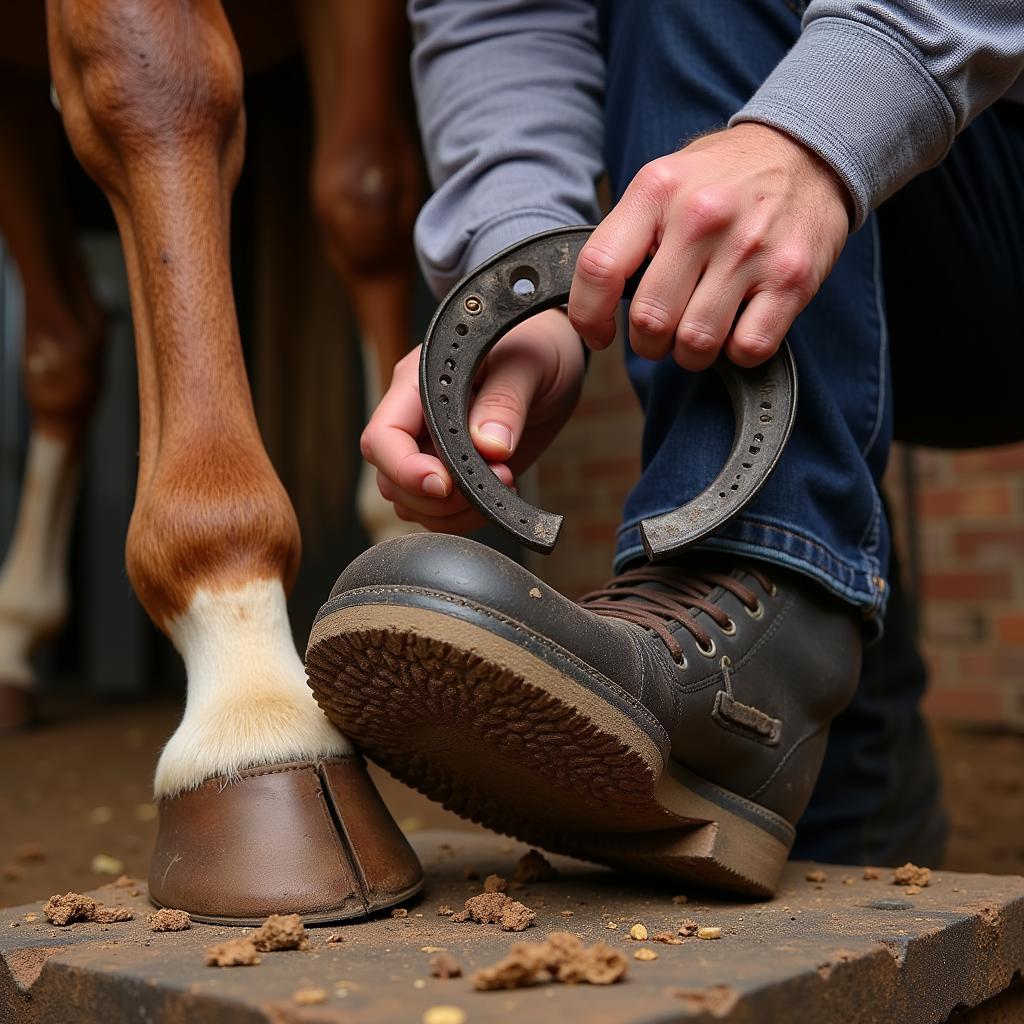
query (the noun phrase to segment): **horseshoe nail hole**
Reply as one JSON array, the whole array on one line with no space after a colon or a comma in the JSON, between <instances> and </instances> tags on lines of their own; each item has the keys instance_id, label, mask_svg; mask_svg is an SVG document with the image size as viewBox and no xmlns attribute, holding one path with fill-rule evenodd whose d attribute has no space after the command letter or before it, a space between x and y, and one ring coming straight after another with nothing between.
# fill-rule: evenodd
<instances>
[{"instance_id":1,"label":"horseshoe nail hole","mask_svg":"<svg viewBox=\"0 0 1024 1024\"><path fill-rule=\"evenodd\" d=\"M456 363L450 359L446 359L444 364L447 369L454 370L456 369Z\"/></svg>"},{"instance_id":2,"label":"horseshoe nail hole","mask_svg":"<svg viewBox=\"0 0 1024 1024\"><path fill-rule=\"evenodd\" d=\"M467 475L471 475L475 472L474 471L473 467L467 467ZM463 458L466 459L465 455Z\"/></svg>"},{"instance_id":3,"label":"horseshoe nail hole","mask_svg":"<svg viewBox=\"0 0 1024 1024\"><path fill-rule=\"evenodd\" d=\"M465 336L469 330L467 325L463 323L459 323L455 329L456 334L460 336Z\"/></svg>"},{"instance_id":4,"label":"horseshoe nail hole","mask_svg":"<svg viewBox=\"0 0 1024 1024\"><path fill-rule=\"evenodd\" d=\"M510 288L517 297L526 298L533 296L539 283L539 276L534 268L525 265L512 270L510 277Z\"/></svg>"},{"instance_id":5,"label":"horseshoe nail hole","mask_svg":"<svg viewBox=\"0 0 1024 1024\"><path fill-rule=\"evenodd\" d=\"M483 490L484 489L484 485L482 482L477 485L479 490Z\"/></svg>"},{"instance_id":6,"label":"horseshoe nail hole","mask_svg":"<svg viewBox=\"0 0 1024 1024\"><path fill-rule=\"evenodd\" d=\"M724 492L719 492L719 497L723 499L727 497L727 496L726 492L722 491Z\"/></svg>"},{"instance_id":7,"label":"horseshoe nail hole","mask_svg":"<svg viewBox=\"0 0 1024 1024\"><path fill-rule=\"evenodd\" d=\"M731 485L731 489L732 491L736 491L739 489L739 485L734 483L735 484Z\"/></svg>"},{"instance_id":8,"label":"horseshoe nail hole","mask_svg":"<svg viewBox=\"0 0 1024 1024\"><path fill-rule=\"evenodd\" d=\"M443 386L448 386L452 384L452 379L449 375L445 374L440 377L440 384Z\"/></svg>"},{"instance_id":9,"label":"horseshoe nail hole","mask_svg":"<svg viewBox=\"0 0 1024 1024\"><path fill-rule=\"evenodd\" d=\"M466 454L462 454L464 455L461 455L461 461L463 462L467 462L469 458L470 457Z\"/></svg>"},{"instance_id":10,"label":"horseshoe nail hole","mask_svg":"<svg viewBox=\"0 0 1024 1024\"><path fill-rule=\"evenodd\" d=\"M504 507L504 503L500 501L496 503L496 507L499 509L503 509Z\"/></svg>"},{"instance_id":11,"label":"horseshoe nail hole","mask_svg":"<svg viewBox=\"0 0 1024 1024\"><path fill-rule=\"evenodd\" d=\"M771 402L767 401L763 401L760 405L761 410L770 410L772 406Z\"/></svg>"},{"instance_id":12,"label":"horseshoe nail hole","mask_svg":"<svg viewBox=\"0 0 1024 1024\"><path fill-rule=\"evenodd\" d=\"M460 348L460 344L457 342L452 342L451 347L452 350L457 350Z\"/></svg>"},{"instance_id":13,"label":"horseshoe nail hole","mask_svg":"<svg viewBox=\"0 0 1024 1024\"><path fill-rule=\"evenodd\" d=\"M449 427L449 433L453 435L457 434L458 433L458 429L456 427L452 426L453 427Z\"/></svg>"},{"instance_id":14,"label":"horseshoe nail hole","mask_svg":"<svg viewBox=\"0 0 1024 1024\"><path fill-rule=\"evenodd\" d=\"M760 446L752 445L748 448L751 455L757 455L760 450Z\"/></svg>"},{"instance_id":15,"label":"horseshoe nail hole","mask_svg":"<svg viewBox=\"0 0 1024 1024\"><path fill-rule=\"evenodd\" d=\"M762 414L759 419L763 423L768 423L772 421L772 417L767 414Z\"/></svg>"},{"instance_id":16,"label":"horseshoe nail hole","mask_svg":"<svg viewBox=\"0 0 1024 1024\"><path fill-rule=\"evenodd\" d=\"M450 398L446 395L442 394L439 398L440 403L444 405L449 404Z\"/></svg>"},{"instance_id":17,"label":"horseshoe nail hole","mask_svg":"<svg viewBox=\"0 0 1024 1024\"><path fill-rule=\"evenodd\" d=\"M741 463L743 468L748 470L752 468L752 463L748 462Z\"/></svg>"},{"instance_id":18,"label":"horseshoe nail hole","mask_svg":"<svg viewBox=\"0 0 1024 1024\"><path fill-rule=\"evenodd\" d=\"M760 432L753 435L753 440L759 444L764 441L764 435Z\"/></svg>"},{"instance_id":19,"label":"horseshoe nail hole","mask_svg":"<svg viewBox=\"0 0 1024 1024\"><path fill-rule=\"evenodd\" d=\"M523 525L527 524L528 520L525 518L520 518L519 521L520 524Z\"/></svg>"}]
</instances>

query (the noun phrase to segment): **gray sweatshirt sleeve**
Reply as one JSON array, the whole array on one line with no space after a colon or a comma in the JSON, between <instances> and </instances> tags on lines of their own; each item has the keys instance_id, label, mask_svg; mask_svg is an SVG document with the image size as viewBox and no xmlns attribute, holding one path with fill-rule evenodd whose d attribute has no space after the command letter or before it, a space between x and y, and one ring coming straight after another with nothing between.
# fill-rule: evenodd
<instances>
[{"instance_id":1,"label":"gray sweatshirt sleeve","mask_svg":"<svg viewBox=\"0 0 1024 1024\"><path fill-rule=\"evenodd\" d=\"M595 220L599 217L594 184L603 166L603 65L593 0L410 0L409 11L414 33L413 77L430 178L436 190L419 215L414 236L421 266L432 289L440 296L468 270L502 249L536 231Z\"/></svg>"},{"instance_id":2,"label":"gray sweatshirt sleeve","mask_svg":"<svg viewBox=\"0 0 1024 1024\"><path fill-rule=\"evenodd\" d=\"M917 174L941 162L955 137L977 114L1010 90L1024 71L1024 0L812 0L805 13L801 38L746 105L731 119L731 124L754 121L777 127L803 142L836 170L852 194L855 208L854 228L859 227L870 211Z\"/></svg>"}]
</instances>

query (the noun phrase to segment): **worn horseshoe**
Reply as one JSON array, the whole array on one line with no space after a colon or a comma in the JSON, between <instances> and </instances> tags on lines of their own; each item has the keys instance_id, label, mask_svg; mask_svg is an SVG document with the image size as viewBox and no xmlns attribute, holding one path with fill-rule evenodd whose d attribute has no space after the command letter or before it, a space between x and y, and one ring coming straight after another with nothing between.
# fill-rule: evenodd
<instances>
[{"instance_id":1,"label":"worn horseshoe","mask_svg":"<svg viewBox=\"0 0 1024 1024\"><path fill-rule=\"evenodd\" d=\"M474 447L467 424L473 379L485 355L511 328L539 312L566 303L576 261L593 228L582 226L551 230L533 236L501 252L456 285L443 300L431 322L422 347L420 363L420 393L428 429L438 454L464 496L483 514L531 549L549 554L556 544L563 517L537 508L500 482ZM671 512L641 521L640 531L648 557L655 561L669 558L690 544L720 528L755 496L775 467L792 430L796 410L797 378L789 343L784 341L777 355L754 369L741 369L722 356L714 366L730 394L735 422L732 450L717 478L699 495Z\"/></svg>"}]
</instances>

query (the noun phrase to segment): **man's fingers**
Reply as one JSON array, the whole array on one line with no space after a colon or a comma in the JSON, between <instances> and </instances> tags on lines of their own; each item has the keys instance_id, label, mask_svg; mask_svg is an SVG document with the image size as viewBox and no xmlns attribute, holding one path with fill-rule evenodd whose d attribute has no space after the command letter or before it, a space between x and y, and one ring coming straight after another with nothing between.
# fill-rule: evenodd
<instances>
[{"instance_id":1,"label":"man's fingers","mask_svg":"<svg viewBox=\"0 0 1024 1024\"><path fill-rule=\"evenodd\" d=\"M382 474L378 473L378 487L382 496L396 505L400 505L422 517L427 517L438 520L460 514L469 508L469 504L457 488L453 488L446 497L434 497L403 489L395 484ZM507 486L512 486L514 476L508 466L493 464L489 468L501 482Z\"/></svg>"},{"instance_id":2,"label":"man's fingers","mask_svg":"<svg viewBox=\"0 0 1024 1024\"><path fill-rule=\"evenodd\" d=\"M474 445L484 458L498 462L505 462L515 449L522 436L527 416L541 382L543 367L537 358L532 358L529 351L511 339L512 343L504 347L500 344L491 352L485 364L486 370L470 409L468 423Z\"/></svg>"},{"instance_id":3,"label":"man's fingers","mask_svg":"<svg viewBox=\"0 0 1024 1024\"><path fill-rule=\"evenodd\" d=\"M418 523L433 533L464 534L469 533L487 524L484 518L475 508L470 508L457 515L437 518L424 515L400 504L394 504L395 515L402 521Z\"/></svg>"},{"instance_id":4,"label":"man's fingers","mask_svg":"<svg viewBox=\"0 0 1024 1024\"><path fill-rule=\"evenodd\" d=\"M395 504L400 503L411 509L433 516L440 517L455 514L464 510L469 506L458 489L453 487L446 496L438 495L434 496L424 493L422 488L416 491L405 490L378 470L377 477L377 485L382 498Z\"/></svg>"},{"instance_id":5,"label":"man's fingers","mask_svg":"<svg viewBox=\"0 0 1024 1024\"><path fill-rule=\"evenodd\" d=\"M405 492L444 498L452 492L452 481L447 471L437 458L420 450L418 438L425 427L416 376L418 350L402 359L396 367L391 386L373 414L361 437L362 456Z\"/></svg>"},{"instance_id":6,"label":"man's fingers","mask_svg":"<svg viewBox=\"0 0 1024 1024\"><path fill-rule=\"evenodd\" d=\"M701 273L705 247L687 240L680 230L670 226L660 244L658 250L644 274L629 307L629 335L631 347L638 355L651 360L660 360L672 350L677 326L690 299Z\"/></svg>"},{"instance_id":7,"label":"man's fingers","mask_svg":"<svg viewBox=\"0 0 1024 1024\"><path fill-rule=\"evenodd\" d=\"M711 366L729 334L748 287L746 279L739 273L724 273L712 267L705 274L696 287L676 328L673 355L676 362L685 369L699 371Z\"/></svg>"},{"instance_id":8,"label":"man's fingers","mask_svg":"<svg viewBox=\"0 0 1024 1024\"><path fill-rule=\"evenodd\" d=\"M737 322L725 345L727 356L737 365L748 367L759 365L776 352L793 322L805 304L800 297L791 293L772 291L761 291L752 296Z\"/></svg>"},{"instance_id":9,"label":"man's fingers","mask_svg":"<svg viewBox=\"0 0 1024 1024\"><path fill-rule=\"evenodd\" d=\"M573 327L591 348L606 348L615 338L615 314L627 279L637 270L656 242L661 220L662 200L667 193L656 166L652 164L641 170L633 180L616 206L594 231L578 258L569 297L568 314Z\"/></svg>"}]
</instances>

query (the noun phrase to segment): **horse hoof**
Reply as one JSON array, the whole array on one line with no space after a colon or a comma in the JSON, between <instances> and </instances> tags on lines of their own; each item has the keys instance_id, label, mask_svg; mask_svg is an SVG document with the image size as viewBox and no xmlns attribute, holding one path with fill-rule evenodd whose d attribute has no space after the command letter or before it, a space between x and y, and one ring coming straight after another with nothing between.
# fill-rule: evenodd
<instances>
[{"instance_id":1,"label":"horse hoof","mask_svg":"<svg viewBox=\"0 0 1024 1024\"><path fill-rule=\"evenodd\" d=\"M420 863L379 796L360 757L351 755L315 761L282 763L244 770L234 776L209 779L196 789L159 802L159 830L149 876L149 895L155 905L186 910L196 921L241 926L260 924L269 914L299 913L307 924L355 920L403 902L418 893L423 881Z\"/></svg>"}]
</instances>

